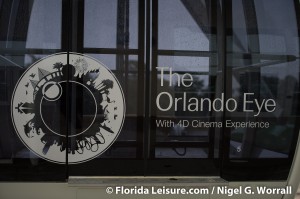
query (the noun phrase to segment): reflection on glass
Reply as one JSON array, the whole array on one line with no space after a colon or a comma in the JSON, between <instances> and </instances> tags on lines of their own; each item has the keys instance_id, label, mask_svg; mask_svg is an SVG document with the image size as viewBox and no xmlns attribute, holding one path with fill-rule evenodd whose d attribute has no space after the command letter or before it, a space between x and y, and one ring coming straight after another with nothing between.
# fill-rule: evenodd
<instances>
[{"instance_id":1,"label":"reflection on glass","mask_svg":"<svg viewBox=\"0 0 300 199\"><path fill-rule=\"evenodd\" d=\"M11 112L11 102L13 93L19 79L30 65L49 54L48 50L57 49L61 49L62 5L62 0L49 1L45 0L23 1L14 1L6 0L0 2L0 24L1 28L0 37L0 97L0 127L1 131L0 138L0 180L30 181L65 180L65 165L58 165L50 163L38 157L25 146L16 134L11 117L9 116ZM21 87L22 91L26 97L20 97L20 100L25 103L30 101L28 95L30 89L35 85L31 83L39 80L39 73L32 73ZM30 54L33 47L40 53L44 53L43 55L39 54ZM51 118L55 113L57 118L61 118L51 109L49 116ZM44 110L49 109L49 105L45 105ZM29 113L30 117L34 114ZM47 68L52 66L44 66Z\"/></svg>"},{"instance_id":2,"label":"reflection on glass","mask_svg":"<svg viewBox=\"0 0 300 199\"><path fill-rule=\"evenodd\" d=\"M232 13L233 25L232 30L234 39L228 44L233 51L228 53L228 63L231 68L231 96L241 103L244 101L243 97L244 93L253 93L253 98L258 99L258 103L262 103L265 99L274 99L276 103L276 111L270 112L263 109L261 114L255 117L253 113L245 112L239 107L238 112L226 113L232 121L238 121L269 122L270 128L231 128L230 158L287 158L290 152L291 143L293 138L297 123L296 119L298 103L299 77L299 62L294 55L299 56L298 42L295 42L298 33L293 1L254 1L254 6L245 10L245 1L235 0L232 7ZM241 51L249 54L252 56L244 56L247 54L240 54ZM244 9L244 15L239 14ZM235 17L238 15L242 17L239 18Z\"/></svg>"},{"instance_id":3,"label":"reflection on glass","mask_svg":"<svg viewBox=\"0 0 300 199\"><path fill-rule=\"evenodd\" d=\"M140 97L138 94L138 56L134 55L114 54L90 54L88 55L100 61L111 70L118 79L120 83L123 90L126 102L126 118L123 126L122 131L118 137L116 143L112 145L110 149L98 158L132 158L136 157L136 148L132 147L132 149L126 146L132 144L136 145L138 129L138 123L137 119L139 115L138 114L138 98ZM121 64L117 65L120 61L121 58L124 65ZM124 145L125 141L127 144ZM127 67L127 70L124 68Z\"/></svg>"},{"instance_id":4,"label":"reflection on glass","mask_svg":"<svg viewBox=\"0 0 300 199\"><path fill-rule=\"evenodd\" d=\"M172 67L174 71L194 72L209 72L209 64L210 58L208 57L197 57L179 56L159 56L158 59L158 66L165 67Z\"/></svg>"},{"instance_id":5,"label":"reflection on glass","mask_svg":"<svg viewBox=\"0 0 300 199\"><path fill-rule=\"evenodd\" d=\"M216 52L214 52L216 43L216 35L212 33L211 8L211 4L204 1L183 1L160 0L158 1L157 54L157 68L152 67L152 72L157 74L152 80L154 98L152 112L155 118L152 129L153 133L155 132L155 149L152 155L156 158L212 158L214 153L214 149L217 148L214 138L218 128L211 128L201 124L215 120L215 116L212 112L208 111L206 104L202 109L194 103L198 99L205 98L209 101L215 96L217 79L216 69L217 59ZM181 78L185 75L191 79L191 85L187 86L183 86ZM193 98L194 104L188 107L189 99ZM163 67L163 76L161 71Z\"/></svg>"},{"instance_id":6,"label":"reflection on glass","mask_svg":"<svg viewBox=\"0 0 300 199\"><path fill-rule=\"evenodd\" d=\"M62 5L61 0L54 0L48 1L46 0L38 1L34 0L33 3L32 10L29 23L26 44L26 48L49 49L61 49L61 30L62 24L61 26L62 16Z\"/></svg>"},{"instance_id":7,"label":"reflection on glass","mask_svg":"<svg viewBox=\"0 0 300 199\"><path fill-rule=\"evenodd\" d=\"M155 151L155 157L158 158L171 158L169 157L176 158L207 158L208 156L207 150L199 149L200 148L182 147L163 148L161 148L157 147Z\"/></svg>"},{"instance_id":8,"label":"reflection on glass","mask_svg":"<svg viewBox=\"0 0 300 199\"><path fill-rule=\"evenodd\" d=\"M97 60L101 61L105 66L111 70L116 70L116 56L118 55L112 54L87 54L90 56L96 59Z\"/></svg>"},{"instance_id":9,"label":"reflection on glass","mask_svg":"<svg viewBox=\"0 0 300 199\"><path fill-rule=\"evenodd\" d=\"M158 3L158 48L161 49L184 50L205 51L209 51L210 47L210 32L209 9L204 1L191 1L169 0L159 0Z\"/></svg>"},{"instance_id":10,"label":"reflection on glass","mask_svg":"<svg viewBox=\"0 0 300 199\"><path fill-rule=\"evenodd\" d=\"M84 23L84 46L90 48L137 48L138 28L138 2L135 0L131 0L119 1L115 0L107 1L90 0L85 2Z\"/></svg>"},{"instance_id":11,"label":"reflection on glass","mask_svg":"<svg viewBox=\"0 0 300 199\"><path fill-rule=\"evenodd\" d=\"M24 61L24 67L27 68L32 64L43 58L47 56L48 55L34 54L25 54Z\"/></svg>"}]
</instances>

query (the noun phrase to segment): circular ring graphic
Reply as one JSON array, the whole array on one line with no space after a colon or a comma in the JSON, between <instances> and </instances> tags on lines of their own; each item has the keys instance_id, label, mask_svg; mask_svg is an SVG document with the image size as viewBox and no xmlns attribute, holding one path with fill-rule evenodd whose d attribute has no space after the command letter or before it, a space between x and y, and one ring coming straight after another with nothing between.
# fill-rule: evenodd
<instances>
[{"instance_id":1,"label":"circular ring graphic","mask_svg":"<svg viewBox=\"0 0 300 199\"><path fill-rule=\"evenodd\" d=\"M93 119L90 123L90 125L85 129L84 129L80 132L76 134L70 135L68 135L68 137L72 137L77 136L87 131L93 124L97 116L97 103L95 98L93 94L90 90L91 89L87 88L84 84L78 82L72 81L68 81L69 84L72 83L78 84L82 86L84 88L88 90L88 91L91 95L93 99L89 101L93 101L95 106L95 109L92 115ZM45 126L51 131L56 134L61 136L66 137L66 135L62 134L61 134L58 132L57 132L47 125L47 122L45 122L42 111L41 110L43 110L42 108L43 102L42 104L43 100L44 99L40 100L40 114L41 118L42 119ZM56 84L61 88L60 81L60 83ZM48 101L55 101L52 98ZM44 98L48 100L48 97L47 99L45 95ZM65 82L67 81L62 81Z\"/></svg>"},{"instance_id":2,"label":"circular ring graphic","mask_svg":"<svg viewBox=\"0 0 300 199\"><path fill-rule=\"evenodd\" d=\"M45 98L50 101L54 101L60 98L60 97L62 93L62 89L61 85L55 82L51 81L49 82L48 82L43 86L42 93Z\"/></svg>"},{"instance_id":3,"label":"circular ring graphic","mask_svg":"<svg viewBox=\"0 0 300 199\"><path fill-rule=\"evenodd\" d=\"M125 114L125 101L122 89L117 79L105 65L98 61L85 55L76 53L58 53L44 58L33 64L26 70L17 83L14 91L11 103L11 113L12 119L16 132L23 143L28 148L40 157L46 160L57 163L66 163L66 155L68 155L68 163L75 164L88 161L98 156L108 149L117 138L122 128Z\"/></svg>"}]
</instances>

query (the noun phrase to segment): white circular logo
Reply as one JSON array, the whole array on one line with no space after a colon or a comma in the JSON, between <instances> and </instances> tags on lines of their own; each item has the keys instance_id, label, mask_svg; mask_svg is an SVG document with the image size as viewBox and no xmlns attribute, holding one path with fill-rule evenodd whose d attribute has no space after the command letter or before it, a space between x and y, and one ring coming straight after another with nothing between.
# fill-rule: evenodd
<instances>
[{"instance_id":1,"label":"white circular logo","mask_svg":"<svg viewBox=\"0 0 300 199\"><path fill-rule=\"evenodd\" d=\"M52 162L59 163L66 163L66 155L68 155L68 163L73 164L84 162L96 157L108 149L118 136L122 128L125 112L125 102L123 92L119 83L115 76L100 62L90 57L76 53L59 53L44 58L30 66L21 77L16 86L12 97L11 110L12 120L16 131L19 137L28 148L40 157Z\"/></svg>"}]
</instances>

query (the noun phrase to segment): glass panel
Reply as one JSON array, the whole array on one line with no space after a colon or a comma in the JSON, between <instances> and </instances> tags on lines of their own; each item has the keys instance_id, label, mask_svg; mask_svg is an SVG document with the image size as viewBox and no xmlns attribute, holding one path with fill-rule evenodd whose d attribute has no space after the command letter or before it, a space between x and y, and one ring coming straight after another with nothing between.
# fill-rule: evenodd
<instances>
[{"instance_id":1,"label":"glass panel","mask_svg":"<svg viewBox=\"0 0 300 199\"><path fill-rule=\"evenodd\" d=\"M256 11L257 19L258 17L257 23L259 34L260 47L259 49L261 53L275 54L288 55L296 55L299 51L298 33L297 24L297 18L295 10L296 9L294 2L292 1L283 2L279 0L271 1L273 2L255 0L254 2ZM279 15L278 13L285 13Z\"/></svg>"},{"instance_id":2,"label":"glass panel","mask_svg":"<svg viewBox=\"0 0 300 199\"><path fill-rule=\"evenodd\" d=\"M293 0L285 1L276 0L271 2L266 0L261 1L257 0L246 1L240 0L233 0L231 5L227 7L229 15L226 22L229 26L227 41L227 76L226 95L237 102L237 108L234 112L227 111L225 124L227 128L225 133L228 137L228 155L223 164L223 177L228 180L286 180L291 166L299 130L299 34L297 6Z\"/></svg>"},{"instance_id":3,"label":"glass panel","mask_svg":"<svg viewBox=\"0 0 300 199\"><path fill-rule=\"evenodd\" d=\"M106 1L91 0L85 1L84 10L84 46L88 48L131 48L137 48L138 38L138 4L136 0L124 1L116 0Z\"/></svg>"},{"instance_id":4,"label":"glass panel","mask_svg":"<svg viewBox=\"0 0 300 199\"><path fill-rule=\"evenodd\" d=\"M100 128L95 128L94 131L84 132L79 139L93 137L96 132L100 132L106 142L96 141L99 147L98 152L98 156L84 163L80 164L69 165L69 176L88 175L143 175L143 127L144 105L144 67L141 61L144 58L143 49L138 49L138 40L143 39L139 37L139 32L142 27L138 27L138 6L138 1L132 0L116 0L112 1L84 1L84 25L77 28L83 28L84 35L77 35L78 38L84 38L84 46L82 53L92 57L96 62L101 63L107 68L107 73L103 73L103 68L98 71L90 71L91 73L95 72L98 74L92 75L88 72L80 78L72 77L73 81L79 81L84 84L90 82L103 81L100 85L106 85L103 91L97 87L94 87L93 83L87 86L91 90L97 101L97 95L100 93L98 110L96 114L96 122L98 118L104 123L98 122ZM84 95L78 88L74 88L74 93L77 97L76 101L72 100L71 106L78 109L75 117L84 119L89 116L80 113L78 108L84 106ZM114 90L118 85L125 100L123 105L121 98L116 98L116 90ZM81 128L73 118L71 124L77 132ZM123 117L124 121L123 124L115 124L115 120ZM123 109L127 111L124 116L117 112ZM93 67L93 63L88 61L87 68ZM120 161L125 169L119 169ZM111 88L105 83L112 81ZM73 41L72 46L76 46L78 41ZM107 109L103 104L108 103ZM114 140L109 138L115 136ZM112 104L112 109L108 110Z\"/></svg>"},{"instance_id":5,"label":"glass panel","mask_svg":"<svg viewBox=\"0 0 300 199\"><path fill-rule=\"evenodd\" d=\"M221 96L220 92L222 88L218 82L222 81L222 70L217 71L218 58L216 50L217 48L217 28L216 24L217 6L216 2L198 1L171 1L159 0L154 3L153 28L154 42L153 47L151 90L151 123L149 167L147 172L152 175L162 174L167 175L218 175L218 170L212 161L218 158L218 149L220 134L222 127L222 114L214 112L208 108L214 98ZM207 167L204 172L197 169L201 163L203 167ZM189 162L193 165L184 165L185 162Z\"/></svg>"},{"instance_id":6,"label":"glass panel","mask_svg":"<svg viewBox=\"0 0 300 199\"><path fill-rule=\"evenodd\" d=\"M98 60L102 60L100 61L111 70L116 70L116 55L114 54L87 54L90 56Z\"/></svg>"},{"instance_id":7,"label":"glass panel","mask_svg":"<svg viewBox=\"0 0 300 199\"><path fill-rule=\"evenodd\" d=\"M26 48L59 49L61 48L61 29L62 9L62 5L61 0L54 0L50 1L34 1L32 9L32 13L30 18L27 39L26 44Z\"/></svg>"},{"instance_id":8,"label":"glass panel","mask_svg":"<svg viewBox=\"0 0 300 199\"><path fill-rule=\"evenodd\" d=\"M299 54L299 48L297 40L298 36L296 17L293 6L293 1L281 2L283 1L254 1L253 8L248 7L244 12L247 17L243 21L237 21L235 16L241 9L234 9L237 5L242 6L243 1L234 1L233 5L233 37L237 38L229 44L234 47L238 38L248 38L248 41L243 42L249 47L244 55L248 53L252 55L247 57L234 51L230 56L229 63L232 73L231 79L232 91L232 97L236 99L239 105L251 100L247 105L239 107L237 112L230 113L231 120L237 122L261 122L269 127L247 128L232 128L231 133L231 148L230 157L235 158L288 158L292 146L291 144L297 124L296 116L297 116L299 81L299 61L295 59ZM248 25L244 31L240 31L240 24L246 24ZM274 108L264 106L265 103L274 103ZM263 105L264 108L260 111L257 104ZM278 15L279 10L284 15ZM253 21L257 21L256 28ZM242 149L237 152L237 148Z\"/></svg>"},{"instance_id":9,"label":"glass panel","mask_svg":"<svg viewBox=\"0 0 300 199\"><path fill-rule=\"evenodd\" d=\"M209 5L206 4L204 0L196 1L165 0L163 1L158 1L158 48L161 49L183 50L206 51L210 51L210 37L214 36L210 33L210 14Z\"/></svg>"},{"instance_id":10,"label":"glass panel","mask_svg":"<svg viewBox=\"0 0 300 199\"><path fill-rule=\"evenodd\" d=\"M32 66L33 63L48 55L53 53L54 48L57 52L61 51L62 1L58 0L51 1L41 0L27 1L12 1L9 0L0 2L0 80L0 147L0 180L9 181L64 181L66 174L65 157L65 152L61 151L59 154L61 164L51 163L49 155L57 143L49 142L52 138L52 133L47 134L47 125L50 118L62 119L58 105L54 110L47 104L42 91L45 85L45 79L47 72L53 70L53 63L45 63L38 66ZM60 124L56 123L51 125L65 133ZM43 122L41 117L46 115L47 121ZM66 55L61 61L66 61ZM35 48L34 52L31 48Z\"/></svg>"}]
</instances>

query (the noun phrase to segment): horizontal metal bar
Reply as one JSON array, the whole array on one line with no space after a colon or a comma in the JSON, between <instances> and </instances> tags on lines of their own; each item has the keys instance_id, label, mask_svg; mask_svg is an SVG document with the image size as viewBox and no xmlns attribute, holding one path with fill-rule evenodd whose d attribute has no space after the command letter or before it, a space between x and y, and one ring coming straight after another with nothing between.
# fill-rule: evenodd
<instances>
[{"instance_id":1,"label":"horizontal metal bar","mask_svg":"<svg viewBox=\"0 0 300 199\"><path fill-rule=\"evenodd\" d=\"M202 57L206 57L217 56L217 52L211 51L198 51L182 50L159 50L157 51L158 55L173 56L189 56Z\"/></svg>"},{"instance_id":2,"label":"horizontal metal bar","mask_svg":"<svg viewBox=\"0 0 300 199\"><path fill-rule=\"evenodd\" d=\"M62 52L62 49L33 49L29 48L25 49L0 48L0 54L22 55L27 54L50 54ZM138 55L139 51L138 49L127 49L109 48L84 48L83 51L84 53L95 54L121 54L130 55L130 54L134 55Z\"/></svg>"},{"instance_id":3,"label":"horizontal metal bar","mask_svg":"<svg viewBox=\"0 0 300 199\"><path fill-rule=\"evenodd\" d=\"M186 186L192 186L199 185L200 182L203 187L203 185L216 184L227 184L228 182L218 176L208 176L202 177L194 176L196 177L190 176L69 176L68 183L69 186L107 186L112 185L110 186L115 186L116 184L129 186L130 185L140 185L149 186L155 184L156 186L161 185L165 185Z\"/></svg>"}]
</instances>

